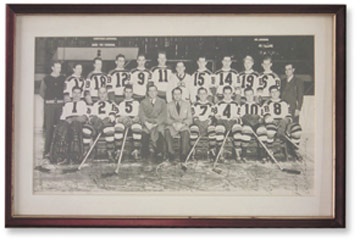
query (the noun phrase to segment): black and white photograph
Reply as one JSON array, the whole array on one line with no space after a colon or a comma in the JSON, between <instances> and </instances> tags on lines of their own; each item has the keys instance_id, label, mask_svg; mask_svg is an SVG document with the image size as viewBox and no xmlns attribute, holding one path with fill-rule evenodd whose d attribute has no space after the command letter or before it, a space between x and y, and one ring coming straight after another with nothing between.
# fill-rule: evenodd
<instances>
[{"instance_id":1,"label":"black and white photograph","mask_svg":"<svg viewBox=\"0 0 360 244\"><path fill-rule=\"evenodd\" d=\"M34 137L33 194L120 193L144 192L185 193L233 193L246 196L311 196L314 192L314 147L315 91L314 58L314 35L301 35L163 36L114 36L110 32L108 36L36 36L34 52L35 59L34 76L27 81L34 83Z\"/></svg>"}]
</instances>

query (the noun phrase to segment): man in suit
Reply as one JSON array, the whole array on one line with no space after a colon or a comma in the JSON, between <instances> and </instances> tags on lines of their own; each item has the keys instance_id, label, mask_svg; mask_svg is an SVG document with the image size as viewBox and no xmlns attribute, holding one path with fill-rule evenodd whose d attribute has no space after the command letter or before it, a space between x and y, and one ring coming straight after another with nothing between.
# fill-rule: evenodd
<instances>
[{"instance_id":1,"label":"man in suit","mask_svg":"<svg viewBox=\"0 0 360 244\"><path fill-rule=\"evenodd\" d=\"M281 97L284 101L288 103L289 105L290 114L291 114L293 118L293 122L299 123L299 115L302 107L304 94L303 81L299 78L294 75L295 69L294 65L292 64L288 64L286 65L285 66L285 70L286 78L282 80L281 85Z\"/></svg>"},{"instance_id":2,"label":"man in suit","mask_svg":"<svg viewBox=\"0 0 360 244\"><path fill-rule=\"evenodd\" d=\"M167 145L169 162L175 160L175 152L173 148L173 138L179 134L181 139L180 148L180 160L183 161L185 160L190 149L190 127L189 127L192 123L192 117L191 108L190 104L186 101L182 100L182 88L177 87L172 90L173 101L167 105L167 117L165 133L165 138Z\"/></svg>"},{"instance_id":3,"label":"man in suit","mask_svg":"<svg viewBox=\"0 0 360 244\"><path fill-rule=\"evenodd\" d=\"M142 155L144 159L149 157L148 153L150 152L151 161L155 161L155 156L158 154L163 157L165 152L164 133L166 119L167 115L166 102L162 99L158 97L158 92L157 88L153 83L149 83L147 90L147 95L141 102L139 109L139 117L140 121L143 126L142 143Z\"/></svg>"}]
</instances>

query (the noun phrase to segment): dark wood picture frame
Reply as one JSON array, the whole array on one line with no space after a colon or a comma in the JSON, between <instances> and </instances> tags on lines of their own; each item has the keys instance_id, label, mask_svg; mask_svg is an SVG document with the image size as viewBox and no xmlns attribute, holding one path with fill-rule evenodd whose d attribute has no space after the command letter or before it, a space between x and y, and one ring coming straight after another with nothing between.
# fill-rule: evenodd
<instances>
[{"instance_id":1,"label":"dark wood picture frame","mask_svg":"<svg viewBox=\"0 0 360 244\"><path fill-rule=\"evenodd\" d=\"M5 199L6 203L5 216L5 227L12 227L167 227L192 227L201 228L216 227L220 228L251 227L262 228L267 227L276 228L280 227L297 228L345 228L345 157L346 91L346 6L342 5L23 5L11 4L6 6L6 143L5 174L6 184ZM14 117L13 113L14 101L14 88L13 81L14 77L15 45L15 29L17 15L24 14L76 14L142 14L146 13L157 14L240 14L290 14L294 13L309 14L335 14L335 45L336 65L335 70L336 88L336 116L335 120L336 132L336 151L335 174L334 219L311 218L288 219L276 218L259 219L255 218L222 219L218 218L77 218L40 218L14 217L12 213L13 189L13 146Z\"/></svg>"}]
</instances>

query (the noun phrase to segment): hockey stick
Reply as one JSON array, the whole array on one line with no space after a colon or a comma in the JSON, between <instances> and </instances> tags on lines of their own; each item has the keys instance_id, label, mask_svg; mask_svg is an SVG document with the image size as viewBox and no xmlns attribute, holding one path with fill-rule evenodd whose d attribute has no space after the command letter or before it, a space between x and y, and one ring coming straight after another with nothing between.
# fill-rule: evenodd
<instances>
[{"instance_id":1,"label":"hockey stick","mask_svg":"<svg viewBox=\"0 0 360 244\"><path fill-rule=\"evenodd\" d=\"M88 151L87 152L85 156L79 166L78 165L78 170L80 170L83 166L87 160L91 153L95 147L102 134L102 132L99 132L95 140Z\"/></svg>"},{"instance_id":2,"label":"hockey stick","mask_svg":"<svg viewBox=\"0 0 360 244\"><path fill-rule=\"evenodd\" d=\"M186 158L185 162L183 163L181 163L181 169L185 171L187 170L187 163L194 151L197 145L201 138L201 136L199 136L192 147Z\"/></svg>"},{"instance_id":3,"label":"hockey stick","mask_svg":"<svg viewBox=\"0 0 360 244\"><path fill-rule=\"evenodd\" d=\"M291 169L283 168L280 164L276 159L273 154L265 145L260 139L255 132L254 132L251 127L251 131L252 133L261 145L265 150L272 160L279 168L281 171L292 174L299 174L302 172L294 169Z\"/></svg>"},{"instance_id":4,"label":"hockey stick","mask_svg":"<svg viewBox=\"0 0 360 244\"><path fill-rule=\"evenodd\" d=\"M223 148L231 131L232 130L228 130L228 131L222 143L216 158L213 164L212 171L213 171L218 174L219 174L223 171L219 168L216 168L217 163L222 153Z\"/></svg>"},{"instance_id":5,"label":"hockey stick","mask_svg":"<svg viewBox=\"0 0 360 244\"><path fill-rule=\"evenodd\" d=\"M286 134L285 137L290 144L297 150L302 151L302 154L303 152L305 158L310 159L308 160L313 161L313 159L309 156L296 144L292 141L291 140Z\"/></svg>"},{"instance_id":6,"label":"hockey stick","mask_svg":"<svg viewBox=\"0 0 360 244\"><path fill-rule=\"evenodd\" d=\"M129 128L127 127L125 131L125 132L122 145L120 154L118 160L117 165L117 169L116 167L115 173L118 174L120 169L122 157L123 155L123 153L125 146L126 141Z\"/></svg>"}]
</instances>

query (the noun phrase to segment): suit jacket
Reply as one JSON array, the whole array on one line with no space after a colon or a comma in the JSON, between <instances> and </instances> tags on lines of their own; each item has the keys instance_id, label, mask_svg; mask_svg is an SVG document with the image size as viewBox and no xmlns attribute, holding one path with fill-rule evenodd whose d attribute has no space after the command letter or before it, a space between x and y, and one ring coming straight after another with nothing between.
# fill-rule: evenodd
<instances>
[{"instance_id":1,"label":"suit jacket","mask_svg":"<svg viewBox=\"0 0 360 244\"><path fill-rule=\"evenodd\" d=\"M184 130L190 131L189 127L192 123L192 116L191 107L189 103L189 102L181 100L180 102L179 100L180 108L180 113L178 113L176 107L176 103L173 101L167 104L167 119L166 123L167 125L167 129L169 129L172 136L178 135L179 131L177 131L173 125L175 123L180 122L185 124L186 125L179 130L182 131L186 131Z\"/></svg>"},{"instance_id":2,"label":"suit jacket","mask_svg":"<svg viewBox=\"0 0 360 244\"><path fill-rule=\"evenodd\" d=\"M154 106L151 102L151 100L149 97L145 97L140 104L139 111L139 118L141 123L145 125L145 122L149 122L155 124L155 123L158 125L157 128L158 131L163 133L167 116L166 102L162 99L158 97L155 100ZM150 133L146 127L144 125L144 128L145 132Z\"/></svg>"},{"instance_id":3,"label":"suit jacket","mask_svg":"<svg viewBox=\"0 0 360 244\"><path fill-rule=\"evenodd\" d=\"M281 85L281 98L289 104L290 110L290 112L293 116L296 109L301 110L303 102L304 90L303 81L299 78L294 75L290 81L288 83L287 78L286 78L282 80Z\"/></svg>"}]
</instances>

